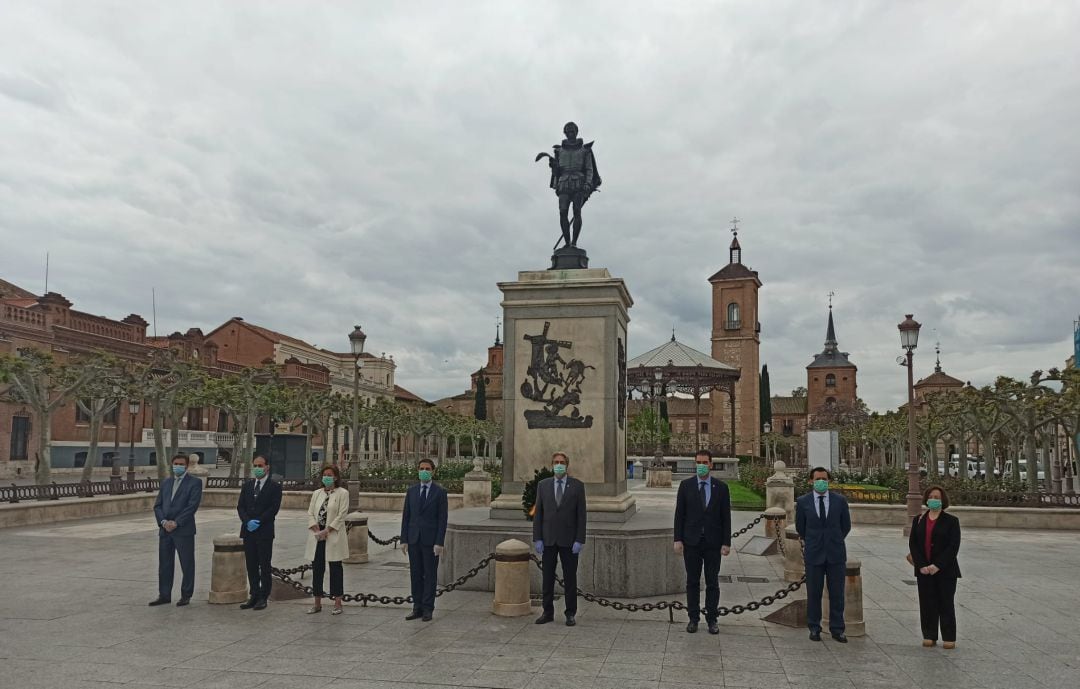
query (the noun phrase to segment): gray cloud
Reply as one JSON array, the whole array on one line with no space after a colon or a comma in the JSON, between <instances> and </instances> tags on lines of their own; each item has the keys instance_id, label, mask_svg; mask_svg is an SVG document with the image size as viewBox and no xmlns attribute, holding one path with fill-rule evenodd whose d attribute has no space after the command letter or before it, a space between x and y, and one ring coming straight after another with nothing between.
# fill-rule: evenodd
<instances>
[{"instance_id":1,"label":"gray cloud","mask_svg":"<svg viewBox=\"0 0 1080 689\"><path fill-rule=\"evenodd\" d=\"M44 251L52 252L51 284L86 310L122 317L133 310L149 318L151 285L157 289L159 333L196 326L208 329L235 315L338 349L354 323L363 323L371 349L395 354L401 384L430 399L463 390L492 338L500 297L494 283L544 266L558 230L546 170L531 159L559 139L562 123L573 118L595 144L605 187L587 206L584 242L593 262L626 279L636 303L632 312L631 355L665 340L674 324L682 341L709 351L710 276L727 261L728 218L740 216L745 261L761 274L762 361L769 364L774 392L805 383L805 366L824 341L826 293L834 289L840 344L860 367L860 392L872 407L895 405L905 395L895 326L908 311L925 323L918 373L931 371L933 339L941 338L946 371L977 383L1063 363L1078 304L1080 112L1080 12L1068 3L679 3L674 6L500 3L479 9L438 3L378 6L7 2L0 37L0 275L40 291Z\"/></svg>"}]
</instances>

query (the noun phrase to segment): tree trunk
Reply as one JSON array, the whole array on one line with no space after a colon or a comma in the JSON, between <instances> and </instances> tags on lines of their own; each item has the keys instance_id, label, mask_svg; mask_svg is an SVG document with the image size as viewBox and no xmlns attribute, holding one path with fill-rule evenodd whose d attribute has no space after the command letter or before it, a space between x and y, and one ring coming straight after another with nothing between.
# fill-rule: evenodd
<instances>
[{"instance_id":1,"label":"tree trunk","mask_svg":"<svg viewBox=\"0 0 1080 689\"><path fill-rule=\"evenodd\" d=\"M1031 493L1038 493L1038 460L1036 454L1036 443L1034 430L1025 433L1024 439L1024 455L1027 460L1026 464L1027 470L1027 490Z\"/></svg>"},{"instance_id":2,"label":"tree trunk","mask_svg":"<svg viewBox=\"0 0 1080 689\"><path fill-rule=\"evenodd\" d=\"M982 466L984 473L984 481L991 482L995 480L994 474L995 462L994 458L993 441L992 435L985 434L981 437L983 460Z\"/></svg>"},{"instance_id":3,"label":"tree trunk","mask_svg":"<svg viewBox=\"0 0 1080 689\"><path fill-rule=\"evenodd\" d=\"M51 409L39 410L39 451L35 469L35 480L38 485L45 485L50 482L51 474Z\"/></svg>"},{"instance_id":4,"label":"tree trunk","mask_svg":"<svg viewBox=\"0 0 1080 689\"><path fill-rule=\"evenodd\" d=\"M244 439L246 438L246 430L242 426L239 417L234 417L235 421L233 431L232 453L229 471L229 478L237 478L242 456Z\"/></svg>"},{"instance_id":5,"label":"tree trunk","mask_svg":"<svg viewBox=\"0 0 1080 689\"><path fill-rule=\"evenodd\" d=\"M101 407L96 400L91 400L90 412L89 441L88 454L83 469L81 480L84 482L91 482L93 470L96 465L99 444L98 437L102 423L101 413L100 415Z\"/></svg>"}]
</instances>

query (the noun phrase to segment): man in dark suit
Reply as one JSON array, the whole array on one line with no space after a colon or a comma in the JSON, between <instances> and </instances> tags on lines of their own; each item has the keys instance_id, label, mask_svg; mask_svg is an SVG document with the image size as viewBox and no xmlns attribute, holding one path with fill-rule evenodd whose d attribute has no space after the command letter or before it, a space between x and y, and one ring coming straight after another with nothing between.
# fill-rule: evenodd
<instances>
[{"instance_id":1,"label":"man in dark suit","mask_svg":"<svg viewBox=\"0 0 1080 689\"><path fill-rule=\"evenodd\" d=\"M281 485L270 478L267 458L257 454L252 461L253 478L245 482L240 491L237 508L241 524L240 535L243 539L250 592L250 598L239 608L261 610L266 608L271 589L271 565L275 528L275 518L280 508L282 493Z\"/></svg>"},{"instance_id":2,"label":"man in dark suit","mask_svg":"<svg viewBox=\"0 0 1080 689\"><path fill-rule=\"evenodd\" d=\"M561 561L564 586L566 626L576 625L577 595L576 575L579 555L585 542L587 517L585 487L581 481L567 476L569 460L563 452L557 452L551 457L555 476L539 482L536 489L535 512L533 522L533 538L536 551L542 558L543 614L535 620L535 624L544 624L554 620L554 590L557 562Z\"/></svg>"},{"instance_id":3,"label":"man in dark suit","mask_svg":"<svg viewBox=\"0 0 1080 689\"><path fill-rule=\"evenodd\" d=\"M841 643L847 643L844 619L846 552L845 539L851 528L850 514L847 501L842 495L828 491L828 484L831 476L827 468L815 467L810 474L814 490L799 497L796 503L796 529L804 544L804 558L807 594L807 620L811 640L821 641L822 596L826 579L830 598L829 623L832 638Z\"/></svg>"},{"instance_id":4,"label":"man in dark suit","mask_svg":"<svg viewBox=\"0 0 1080 689\"><path fill-rule=\"evenodd\" d=\"M202 498L202 484L199 478L187 476L188 455L178 454L171 459L173 476L162 481L154 506L155 519L159 527L159 596L148 604L154 606L170 603L173 586L175 559L178 554L182 573L181 596L177 603L178 607L188 605L193 594L195 569L194 546L196 530L195 515Z\"/></svg>"},{"instance_id":5,"label":"man in dark suit","mask_svg":"<svg viewBox=\"0 0 1080 689\"><path fill-rule=\"evenodd\" d=\"M432 480L435 469L434 460L424 459L418 463L418 476L420 482L410 487L406 493L404 502L400 538L401 547L409 558L413 604L413 611L404 619L430 621L434 610L439 558L443 554L448 515L448 499L446 490Z\"/></svg>"},{"instance_id":6,"label":"man in dark suit","mask_svg":"<svg viewBox=\"0 0 1080 689\"><path fill-rule=\"evenodd\" d=\"M731 507L728 487L723 481L711 476L712 453L704 449L698 451L695 458L696 476L683 480L678 488L674 525L674 552L683 556L687 579L686 590L689 621L686 629L688 633L696 633L700 617L700 581L703 568L706 588L705 607L705 618L710 634L720 634L717 622L720 592L718 579L722 556L729 555L731 540Z\"/></svg>"}]
</instances>

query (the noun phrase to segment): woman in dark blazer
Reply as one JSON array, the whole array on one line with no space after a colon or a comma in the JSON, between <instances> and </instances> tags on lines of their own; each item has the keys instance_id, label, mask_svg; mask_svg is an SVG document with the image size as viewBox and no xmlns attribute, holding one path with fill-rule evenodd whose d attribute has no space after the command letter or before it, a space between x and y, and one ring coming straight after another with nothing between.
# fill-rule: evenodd
<instances>
[{"instance_id":1,"label":"woman in dark blazer","mask_svg":"<svg viewBox=\"0 0 1080 689\"><path fill-rule=\"evenodd\" d=\"M962 536L958 518L945 512L949 505L947 492L939 486L930 486L923 495L928 510L913 521L909 539L909 561L913 564L917 581L923 642L923 647L932 647L937 643L939 626L944 649L956 648L956 622L954 601L958 578L962 577L956 560Z\"/></svg>"}]
</instances>

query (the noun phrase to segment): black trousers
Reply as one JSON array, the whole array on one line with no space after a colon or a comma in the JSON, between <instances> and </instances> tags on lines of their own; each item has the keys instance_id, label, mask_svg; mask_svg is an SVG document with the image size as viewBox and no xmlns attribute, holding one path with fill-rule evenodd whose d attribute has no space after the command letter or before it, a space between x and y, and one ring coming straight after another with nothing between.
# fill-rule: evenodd
<instances>
[{"instance_id":1,"label":"black trousers","mask_svg":"<svg viewBox=\"0 0 1080 689\"><path fill-rule=\"evenodd\" d=\"M163 529L159 529L159 565L158 569L159 583L159 595L162 599L170 600L174 581L175 561L178 555L182 572L182 577L180 594L182 598L191 598L194 591L195 560L194 553L194 547L195 535L179 536L167 533Z\"/></svg>"},{"instance_id":2,"label":"black trousers","mask_svg":"<svg viewBox=\"0 0 1080 689\"><path fill-rule=\"evenodd\" d=\"M545 544L542 557L542 590L543 610L545 615L554 615L554 592L557 561L561 561L562 577L564 583L565 605L565 615L576 615L577 609L577 578L578 556L574 555L570 546L558 546Z\"/></svg>"},{"instance_id":3,"label":"black trousers","mask_svg":"<svg viewBox=\"0 0 1080 689\"><path fill-rule=\"evenodd\" d=\"M438 564L439 558L434 555L434 546L428 546L417 543L409 543L408 548L408 555L410 567L411 591L414 612L429 613L434 611Z\"/></svg>"},{"instance_id":4,"label":"black trousers","mask_svg":"<svg viewBox=\"0 0 1080 689\"><path fill-rule=\"evenodd\" d=\"M258 539L249 537L243 539L247 572L249 584L250 597L255 600L268 600L271 590L272 583L271 574L271 565L273 546L273 539Z\"/></svg>"},{"instance_id":5,"label":"black trousers","mask_svg":"<svg viewBox=\"0 0 1080 689\"><path fill-rule=\"evenodd\" d=\"M846 628L844 621L846 563L825 563L817 565L805 564L807 596L807 624L810 631L821 632L822 598L826 579L830 598L829 621L831 633L843 633Z\"/></svg>"},{"instance_id":6,"label":"black trousers","mask_svg":"<svg viewBox=\"0 0 1080 689\"><path fill-rule=\"evenodd\" d=\"M956 621L954 600L957 586L957 578L940 574L926 575L918 574L916 577L919 601L921 626L924 639L937 640L939 625L942 641L956 642Z\"/></svg>"},{"instance_id":7,"label":"black trousers","mask_svg":"<svg viewBox=\"0 0 1080 689\"><path fill-rule=\"evenodd\" d=\"M683 544L683 555L686 577L687 612L690 620L696 622L700 620L700 594L702 570L704 570L705 588L705 618L707 622L717 621L720 593L718 577L722 559L720 547L710 547L703 542L696 546Z\"/></svg>"},{"instance_id":8,"label":"black trousers","mask_svg":"<svg viewBox=\"0 0 1080 689\"><path fill-rule=\"evenodd\" d=\"M315 596L320 597L325 595L323 584L326 567L326 541L318 541L316 545L315 558L313 562L313 587ZM330 597L339 597L344 595L343 584L343 565L341 561L333 561L329 563Z\"/></svg>"}]
</instances>

